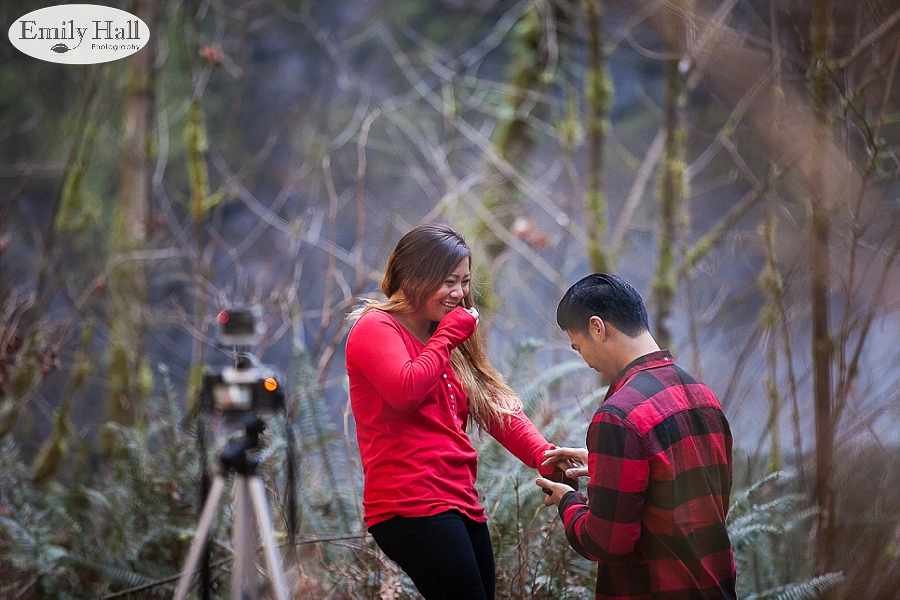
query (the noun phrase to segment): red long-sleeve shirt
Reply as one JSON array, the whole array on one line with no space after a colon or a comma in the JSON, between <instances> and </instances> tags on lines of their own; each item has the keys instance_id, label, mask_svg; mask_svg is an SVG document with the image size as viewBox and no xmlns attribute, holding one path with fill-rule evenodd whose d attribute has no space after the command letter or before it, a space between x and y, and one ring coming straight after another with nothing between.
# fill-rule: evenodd
<instances>
[{"instance_id":1,"label":"red long-sleeve shirt","mask_svg":"<svg viewBox=\"0 0 900 600\"><path fill-rule=\"evenodd\" d=\"M486 521L484 509L478 501L475 486L477 471L477 454L466 432L469 413L466 392L451 368L449 352L475 332L476 319L459 306L441 321L433 335L424 346L388 313L375 309L364 313L350 331L346 346L346 366L349 378L350 396L365 480L362 500L368 527L395 516L414 517L430 516L453 508L479 522ZM522 412L487 431L529 467L538 468L545 450L552 448Z\"/></svg>"}]
</instances>

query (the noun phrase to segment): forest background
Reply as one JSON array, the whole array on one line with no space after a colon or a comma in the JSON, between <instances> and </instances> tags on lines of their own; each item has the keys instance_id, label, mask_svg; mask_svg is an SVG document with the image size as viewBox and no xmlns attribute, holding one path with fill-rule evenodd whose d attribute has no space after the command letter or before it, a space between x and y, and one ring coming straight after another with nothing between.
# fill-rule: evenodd
<instances>
[{"instance_id":1,"label":"forest background","mask_svg":"<svg viewBox=\"0 0 900 600\"><path fill-rule=\"evenodd\" d=\"M578 447L606 387L570 350L554 319L555 305L568 285L593 270L620 273L646 295L655 337L718 394L735 436L735 487L729 520L742 598L895 598L900 595L899 300L900 3L895 0L328 0L126 0L104 3L136 14L152 28L149 45L126 59L95 65L57 65L33 59L0 42L0 598L170 597L198 520L200 471L235 426L195 409L203 369L231 360L217 339L216 314L225 307L260 305L267 330L254 354L285 373L286 415L269 415L262 460L280 543L287 544L287 487L298 491L299 538L285 556L292 592L301 597L408 598L416 591L365 535L360 502L362 479L343 366L344 316L364 297L376 297L384 261L401 234L422 222L445 222L462 231L475 250L475 293L493 358L549 441ZM480 452L479 487L489 514L497 561L499 597L588 598L595 569L567 548L557 517L543 507L533 476L489 439L472 432ZM228 596L230 509L225 506L212 543L215 593ZM48 2L2 0L0 30ZM285 466L296 434L298 479Z\"/></svg>"}]
</instances>

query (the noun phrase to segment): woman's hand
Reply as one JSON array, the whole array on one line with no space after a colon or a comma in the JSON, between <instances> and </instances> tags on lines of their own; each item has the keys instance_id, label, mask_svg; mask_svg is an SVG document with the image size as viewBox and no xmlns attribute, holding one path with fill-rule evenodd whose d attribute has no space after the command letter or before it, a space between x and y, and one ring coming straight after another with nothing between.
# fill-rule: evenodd
<instances>
[{"instance_id":1,"label":"woman's hand","mask_svg":"<svg viewBox=\"0 0 900 600\"><path fill-rule=\"evenodd\" d=\"M464 310L474 317L476 321L476 327L479 322L480 316L478 310L474 307L470 307L472 308L464 308Z\"/></svg>"},{"instance_id":2,"label":"woman's hand","mask_svg":"<svg viewBox=\"0 0 900 600\"><path fill-rule=\"evenodd\" d=\"M584 448L576 448L558 447L544 452L544 461L540 466L545 467L555 466L561 470L565 471L567 477L573 478L589 476L587 465L588 457L588 451Z\"/></svg>"}]
</instances>

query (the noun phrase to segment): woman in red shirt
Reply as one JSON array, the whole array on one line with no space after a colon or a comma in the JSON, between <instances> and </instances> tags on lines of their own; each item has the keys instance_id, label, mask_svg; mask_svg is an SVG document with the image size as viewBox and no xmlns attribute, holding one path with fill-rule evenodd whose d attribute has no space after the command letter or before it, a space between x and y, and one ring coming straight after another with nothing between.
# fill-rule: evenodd
<instances>
[{"instance_id":1,"label":"woman in red shirt","mask_svg":"<svg viewBox=\"0 0 900 600\"><path fill-rule=\"evenodd\" d=\"M389 258L381 287L387 300L369 304L352 316L357 319L347 338L346 358L351 400L365 480L363 498L367 528L386 555L401 566L425 598L494 598L494 559L484 508L479 504L475 487L477 454L465 430L471 419L532 469L541 466L544 451L552 448L524 414L519 399L489 362L477 332L478 314L469 297L471 252L460 234L443 225L422 225L403 236Z\"/></svg>"}]
</instances>

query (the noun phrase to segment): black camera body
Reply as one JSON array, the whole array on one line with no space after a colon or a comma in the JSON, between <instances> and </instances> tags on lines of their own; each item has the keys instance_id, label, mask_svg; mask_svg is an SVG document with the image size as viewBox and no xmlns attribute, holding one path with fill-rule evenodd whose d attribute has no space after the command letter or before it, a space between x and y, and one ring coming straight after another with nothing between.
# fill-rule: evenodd
<instances>
[{"instance_id":1,"label":"black camera body","mask_svg":"<svg viewBox=\"0 0 900 600\"><path fill-rule=\"evenodd\" d=\"M227 414L280 411L285 408L285 394L281 384L282 377L273 367L259 364L249 352L240 352L238 347L247 347L259 341L262 335L260 308L222 310L217 317L220 329L220 338L224 343L234 346L235 366L212 370L204 374L199 395L201 409L210 413Z\"/></svg>"},{"instance_id":2,"label":"black camera body","mask_svg":"<svg viewBox=\"0 0 900 600\"><path fill-rule=\"evenodd\" d=\"M285 403L285 395L276 372L269 367L254 367L243 369L228 367L204 374L200 396L200 406L204 411L219 413L272 412L284 409Z\"/></svg>"}]
</instances>

